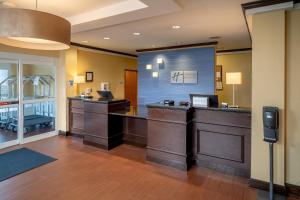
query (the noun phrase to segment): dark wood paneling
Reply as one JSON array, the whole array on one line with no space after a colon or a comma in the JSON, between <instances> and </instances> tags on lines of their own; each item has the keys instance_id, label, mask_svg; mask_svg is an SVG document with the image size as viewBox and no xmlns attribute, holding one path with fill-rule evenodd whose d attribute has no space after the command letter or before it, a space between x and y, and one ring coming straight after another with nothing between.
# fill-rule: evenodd
<instances>
[{"instance_id":1,"label":"dark wood paneling","mask_svg":"<svg viewBox=\"0 0 300 200\"><path fill-rule=\"evenodd\" d=\"M239 49L231 49L217 50L216 53L230 53L239 52L248 51L252 51L252 48L241 48Z\"/></svg>"},{"instance_id":2,"label":"dark wood paneling","mask_svg":"<svg viewBox=\"0 0 300 200\"><path fill-rule=\"evenodd\" d=\"M117 146L122 143L123 132L123 120L122 116L112 116L108 114L109 111L125 107L126 101L120 101L122 102L104 104L95 102L94 103L88 102L84 102L84 138L83 140L85 144L91 144L98 147L103 148L108 150Z\"/></svg>"},{"instance_id":3,"label":"dark wood paneling","mask_svg":"<svg viewBox=\"0 0 300 200\"><path fill-rule=\"evenodd\" d=\"M107 114L108 112L108 104L96 103L85 102L84 105L84 110L85 114L86 112Z\"/></svg>"},{"instance_id":4,"label":"dark wood paneling","mask_svg":"<svg viewBox=\"0 0 300 200\"><path fill-rule=\"evenodd\" d=\"M289 184L287 183L286 185L287 193L290 195L297 196L300 200L300 186L294 185L293 184Z\"/></svg>"},{"instance_id":5,"label":"dark wood paneling","mask_svg":"<svg viewBox=\"0 0 300 200\"><path fill-rule=\"evenodd\" d=\"M246 9L250 9L262 7L267 6L279 4L282 3L291 2L294 0L258 0L260 1L255 1L242 4L242 8Z\"/></svg>"},{"instance_id":6,"label":"dark wood paneling","mask_svg":"<svg viewBox=\"0 0 300 200\"><path fill-rule=\"evenodd\" d=\"M108 107L108 112L112 112L120 110L124 110L126 109L127 101L125 100L123 101L114 103L110 103Z\"/></svg>"},{"instance_id":7,"label":"dark wood paneling","mask_svg":"<svg viewBox=\"0 0 300 200\"><path fill-rule=\"evenodd\" d=\"M264 181L253 179L249 179L248 184L251 188L252 187L262 190L269 191L269 183ZM281 195L285 195L287 194L287 190L285 186L281 186L281 185L274 184L274 193L281 194Z\"/></svg>"},{"instance_id":8,"label":"dark wood paneling","mask_svg":"<svg viewBox=\"0 0 300 200\"><path fill-rule=\"evenodd\" d=\"M192 118L188 119L187 118L187 111L183 110L175 110L171 109L151 108L152 109L148 109L148 118L154 120L152 119L159 120L168 122L181 123L185 123Z\"/></svg>"},{"instance_id":9,"label":"dark wood paneling","mask_svg":"<svg viewBox=\"0 0 300 200\"><path fill-rule=\"evenodd\" d=\"M246 177L250 177L251 153L251 117L250 113L232 112L226 112L210 110L196 110L194 121L194 158L198 165L208 167L220 171Z\"/></svg>"},{"instance_id":10,"label":"dark wood paneling","mask_svg":"<svg viewBox=\"0 0 300 200\"><path fill-rule=\"evenodd\" d=\"M83 108L77 108L71 107L71 112L74 113L80 114L84 114L84 112Z\"/></svg>"},{"instance_id":11,"label":"dark wood paneling","mask_svg":"<svg viewBox=\"0 0 300 200\"><path fill-rule=\"evenodd\" d=\"M198 43L183 45L170 46L166 47L155 48L143 49L139 49L135 51L140 52L157 51L165 50L178 49L189 48L196 47L211 46L216 45L219 43L216 41L211 42L199 43Z\"/></svg>"},{"instance_id":12,"label":"dark wood paneling","mask_svg":"<svg viewBox=\"0 0 300 200\"><path fill-rule=\"evenodd\" d=\"M73 113L72 111L72 129L78 129L83 130L84 126L84 114L82 113L83 114L79 113Z\"/></svg>"},{"instance_id":13,"label":"dark wood paneling","mask_svg":"<svg viewBox=\"0 0 300 200\"><path fill-rule=\"evenodd\" d=\"M195 118L194 120L197 122L204 123L215 124L227 126L242 127L247 128L251 128L251 115L250 113L230 112L220 111L208 110L204 110L196 109Z\"/></svg>"},{"instance_id":14,"label":"dark wood paneling","mask_svg":"<svg viewBox=\"0 0 300 200\"><path fill-rule=\"evenodd\" d=\"M233 135L231 134L226 134L218 132L210 132L206 131L198 130L197 135L198 144L197 149L198 149L197 154L219 158L237 162L244 162L244 136Z\"/></svg>"},{"instance_id":15,"label":"dark wood paneling","mask_svg":"<svg viewBox=\"0 0 300 200\"><path fill-rule=\"evenodd\" d=\"M148 108L148 117L149 115L148 124L147 151L147 160L174 167L185 170L189 169L192 163L192 123L187 121L191 115L191 110L186 111L182 110L175 110L160 108Z\"/></svg>"},{"instance_id":16,"label":"dark wood paneling","mask_svg":"<svg viewBox=\"0 0 300 200\"><path fill-rule=\"evenodd\" d=\"M84 119L84 130L86 135L91 135L104 138L108 138L108 116L105 114L101 114L89 112L85 112Z\"/></svg>"},{"instance_id":17,"label":"dark wood paneling","mask_svg":"<svg viewBox=\"0 0 300 200\"><path fill-rule=\"evenodd\" d=\"M74 135L75 134L79 136L83 136L84 132L84 109L84 105L82 100L79 100L69 99L69 123L70 135Z\"/></svg>"},{"instance_id":18,"label":"dark wood paneling","mask_svg":"<svg viewBox=\"0 0 300 200\"><path fill-rule=\"evenodd\" d=\"M175 154L181 156L185 156L186 154L186 126L182 124L169 123L165 122L155 121L150 120L149 119L148 124L150 130L148 134L149 138L148 139L148 148L160 149L162 151L167 151L173 154Z\"/></svg>"},{"instance_id":19,"label":"dark wood paneling","mask_svg":"<svg viewBox=\"0 0 300 200\"><path fill-rule=\"evenodd\" d=\"M70 107L73 108L83 109L84 107L83 101L81 100L70 99L69 103L70 101Z\"/></svg>"}]
</instances>

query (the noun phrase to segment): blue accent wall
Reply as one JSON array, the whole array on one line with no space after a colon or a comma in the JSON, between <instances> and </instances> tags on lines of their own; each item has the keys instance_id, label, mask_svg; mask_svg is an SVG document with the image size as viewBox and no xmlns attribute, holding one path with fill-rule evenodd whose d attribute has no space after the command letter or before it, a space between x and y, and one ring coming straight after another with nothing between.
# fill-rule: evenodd
<instances>
[{"instance_id":1,"label":"blue accent wall","mask_svg":"<svg viewBox=\"0 0 300 200\"><path fill-rule=\"evenodd\" d=\"M189 93L214 94L214 82L215 50L212 46L205 48L195 48L175 50L160 51L139 53L138 56L138 104L148 104L162 101L165 99L171 99L177 101L189 101ZM170 83L171 71L198 71L198 84L176 84ZM159 78L152 78L152 71L159 71ZM159 65L157 62L157 58L163 58L164 63ZM146 70L146 64L152 64L152 70Z\"/></svg>"}]
</instances>

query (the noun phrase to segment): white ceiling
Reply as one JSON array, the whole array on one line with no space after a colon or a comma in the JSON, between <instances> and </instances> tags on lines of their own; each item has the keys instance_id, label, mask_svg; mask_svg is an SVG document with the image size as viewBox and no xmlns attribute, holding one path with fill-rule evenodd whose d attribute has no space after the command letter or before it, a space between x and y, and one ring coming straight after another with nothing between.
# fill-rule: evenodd
<instances>
[{"instance_id":1,"label":"white ceiling","mask_svg":"<svg viewBox=\"0 0 300 200\"><path fill-rule=\"evenodd\" d=\"M208 37L215 36L221 36L217 49L227 49L246 48L251 47L251 43L250 39L241 8L241 4L252 0L155 0L38 0L38 10L45 11L65 17L70 20L72 24L72 42L129 53L136 54L135 50L139 49L187 44L214 41ZM16 5L16 7L34 9L35 7L35 0L8 0ZM172 25L179 25L182 27L176 30L172 29ZM133 35L134 32L141 32L140 36ZM110 37L110 40L104 40L103 37ZM74 19L80 19L76 24ZM81 41L89 41L85 44Z\"/></svg>"},{"instance_id":2,"label":"white ceiling","mask_svg":"<svg viewBox=\"0 0 300 200\"><path fill-rule=\"evenodd\" d=\"M38 9L38 10L51 13L54 14L64 17L68 17L80 14L87 11L107 6L124 1L125 0L39 0L37 1ZM36 7L36 0L0 0L1 1L11 2L19 8L30 9L35 9Z\"/></svg>"}]
</instances>

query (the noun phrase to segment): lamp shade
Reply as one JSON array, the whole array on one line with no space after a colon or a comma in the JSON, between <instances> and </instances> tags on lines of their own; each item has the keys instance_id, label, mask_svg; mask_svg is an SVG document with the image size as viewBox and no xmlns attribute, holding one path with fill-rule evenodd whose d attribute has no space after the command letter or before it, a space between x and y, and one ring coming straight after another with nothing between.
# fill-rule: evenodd
<instances>
[{"instance_id":1,"label":"lamp shade","mask_svg":"<svg viewBox=\"0 0 300 200\"><path fill-rule=\"evenodd\" d=\"M65 19L58 16L52 14L39 11L33 10L14 8L2 8L0 11L0 43L11 46L22 48L42 50L59 50L68 49L70 45L71 30L71 26L70 22Z\"/></svg>"},{"instance_id":2,"label":"lamp shade","mask_svg":"<svg viewBox=\"0 0 300 200\"><path fill-rule=\"evenodd\" d=\"M79 83L85 83L85 77L83 76L74 76L74 83L78 84Z\"/></svg>"},{"instance_id":3,"label":"lamp shade","mask_svg":"<svg viewBox=\"0 0 300 200\"><path fill-rule=\"evenodd\" d=\"M231 73L226 73L226 84L242 84L242 76L241 72L229 72Z\"/></svg>"}]
</instances>

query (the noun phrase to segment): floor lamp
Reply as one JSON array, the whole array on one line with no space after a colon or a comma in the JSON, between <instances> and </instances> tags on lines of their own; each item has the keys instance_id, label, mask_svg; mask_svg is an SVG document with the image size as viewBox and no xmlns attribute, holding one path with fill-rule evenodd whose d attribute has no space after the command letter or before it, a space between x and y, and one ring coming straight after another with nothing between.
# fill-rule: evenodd
<instances>
[{"instance_id":1,"label":"floor lamp","mask_svg":"<svg viewBox=\"0 0 300 200\"><path fill-rule=\"evenodd\" d=\"M229 72L231 73L226 73L226 84L231 85L232 85L233 89L233 104L230 106L228 107L233 108L238 108L238 105L235 105L235 85L243 84L242 83L242 77L241 72Z\"/></svg>"}]
</instances>

